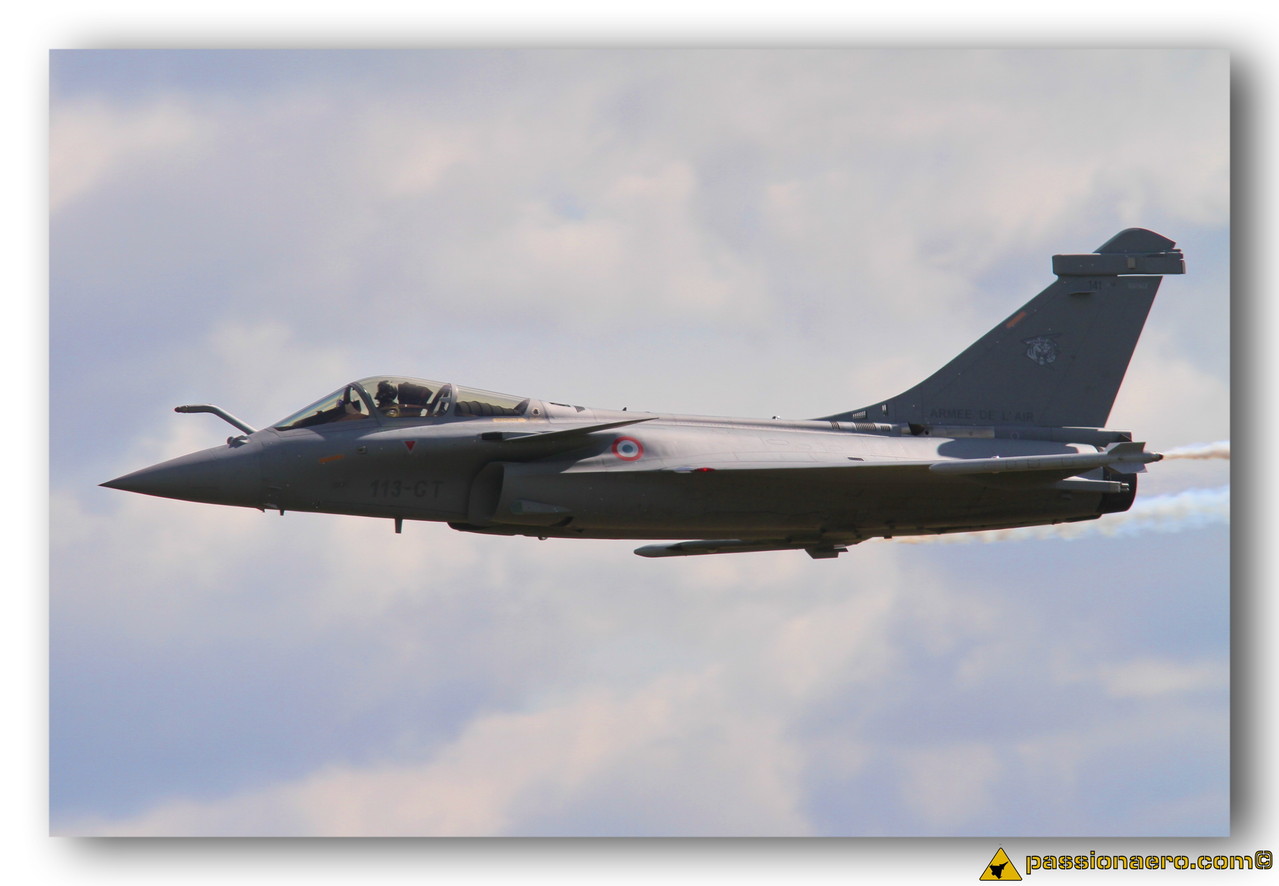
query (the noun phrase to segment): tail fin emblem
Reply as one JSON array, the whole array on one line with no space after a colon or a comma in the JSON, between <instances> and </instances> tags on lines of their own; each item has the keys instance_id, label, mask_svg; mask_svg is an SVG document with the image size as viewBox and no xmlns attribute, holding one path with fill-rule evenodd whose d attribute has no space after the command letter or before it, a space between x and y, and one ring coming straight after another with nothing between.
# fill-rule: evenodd
<instances>
[{"instance_id":1,"label":"tail fin emblem","mask_svg":"<svg viewBox=\"0 0 1279 886\"><path fill-rule=\"evenodd\" d=\"M1055 362L1059 353L1059 346L1056 340L1057 335L1043 335L1024 340L1023 343L1028 346L1026 353L1027 358L1042 366Z\"/></svg>"}]
</instances>

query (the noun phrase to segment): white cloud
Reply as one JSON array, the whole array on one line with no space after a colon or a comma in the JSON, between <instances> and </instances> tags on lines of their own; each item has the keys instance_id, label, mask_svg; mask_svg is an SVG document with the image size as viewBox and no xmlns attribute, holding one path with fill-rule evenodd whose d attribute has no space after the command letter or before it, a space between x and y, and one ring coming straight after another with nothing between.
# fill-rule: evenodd
<instances>
[{"instance_id":1,"label":"white cloud","mask_svg":"<svg viewBox=\"0 0 1279 886\"><path fill-rule=\"evenodd\" d=\"M652 834L803 835L807 830L794 784L795 755L773 724L721 705L714 673L662 679L621 698L605 691L589 691L539 712L485 715L470 723L462 735L421 764L326 768L301 780L211 802L165 804L132 821L77 823L71 832L110 835L215 835L454 836L594 833L598 835ZM592 811L592 804L602 799L606 808ZM606 784L608 797L594 796Z\"/></svg>"},{"instance_id":2,"label":"white cloud","mask_svg":"<svg viewBox=\"0 0 1279 886\"><path fill-rule=\"evenodd\" d=\"M433 123L428 119L417 119L400 104L363 114L353 132L357 147L354 163L366 170L381 199L398 201L428 198L455 167L466 162L480 150L473 132L459 126Z\"/></svg>"},{"instance_id":3,"label":"white cloud","mask_svg":"<svg viewBox=\"0 0 1279 886\"><path fill-rule=\"evenodd\" d=\"M995 787L1004 770L995 750L986 744L962 743L902 753L904 777L901 787L902 799L918 816L927 833L962 833L997 807L999 800Z\"/></svg>"},{"instance_id":4,"label":"white cloud","mask_svg":"<svg viewBox=\"0 0 1279 886\"><path fill-rule=\"evenodd\" d=\"M142 164L167 162L206 143L211 131L199 113L185 103L174 99L162 99L140 107L121 107L99 100L55 104L51 112L49 172L50 176L50 210L56 213L79 198L109 183L113 177L136 170Z\"/></svg>"},{"instance_id":5,"label":"white cloud","mask_svg":"<svg viewBox=\"0 0 1279 886\"><path fill-rule=\"evenodd\" d=\"M1218 431L1229 432L1231 416L1230 382L1195 362L1194 356L1178 351L1166 336L1156 332L1139 342L1140 355L1135 356L1115 403L1109 427L1135 428L1157 450L1199 441ZM1194 422L1187 422L1187 416L1194 416Z\"/></svg>"},{"instance_id":6,"label":"white cloud","mask_svg":"<svg viewBox=\"0 0 1279 886\"><path fill-rule=\"evenodd\" d=\"M583 546L567 560L565 544L453 536L425 527L398 539L372 521L312 517L305 533L281 535L277 525L265 537L300 561L317 558L301 575L330 576L323 582L275 588L257 602L251 631L267 644L286 638L291 655L359 656L359 669L328 687L326 718L394 703L415 711L424 686L446 690L451 681L508 685L498 708L477 708L453 738L425 740L420 723L392 742L384 734L359 764L335 760L299 777L198 800L159 802L137 816L59 821L60 832L163 834L259 833L362 834L678 833L791 834L835 831L809 808L808 778L833 779L855 803L884 772L898 773L898 804L884 802L875 832L932 834L976 830L1001 808L998 791L1031 764L1003 760L1008 729L1046 741L1060 728L1037 712L1045 693L1054 698L1100 678L1109 696L1152 685L1147 668L1094 663L1092 634L1051 630L1029 603L1011 609L977 593L981 584L939 584L940 575L885 545L843 573L785 554L709 559L641 578L621 546ZM1114 719L1101 707L1070 727L1112 747L1128 748L1147 731L1141 716ZM199 626L150 623L152 656L167 654L156 640L198 629L226 637L228 630L207 619ZM1042 789L1059 792L1061 778L1083 780L1097 757L1056 755L1059 774ZM996 743L945 731L994 723ZM897 716L916 722L910 743L893 738ZM414 561L425 568L369 571L372 564ZM1082 800L1057 799L1063 815L1076 815ZM951 696L967 711L937 712ZM1208 682L1193 686L1214 696L1222 688Z\"/></svg>"},{"instance_id":7,"label":"white cloud","mask_svg":"<svg viewBox=\"0 0 1279 886\"><path fill-rule=\"evenodd\" d=\"M1212 692L1224 693L1229 687L1229 667L1225 661L1210 659L1194 661L1184 661L1173 659L1144 658L1102 667L1100 677L1108 693L1117 698L1143 698L1176 694Z\"/></svg>"},{"instance_id":8,"label":"white cloud","mask_svg":"<svg viewBox=\"0 0 1279 886\"><path fill-rule=\"evenodd\" d=\"M232 315L206 331L198 349L206 360L198 366L187 368L186 384L190 389L198 385L217 389L218 395L230 398L227 403L217 403L254 427L263 427L269 422L281 419L347 382L362 376L368 371L357 355L358 346L345 336L327 337L316 340L301 340L296 329L281 319L259 320ZM212 442L211 421L205 420L200 427Z\"/></svg>"}]
</instances>

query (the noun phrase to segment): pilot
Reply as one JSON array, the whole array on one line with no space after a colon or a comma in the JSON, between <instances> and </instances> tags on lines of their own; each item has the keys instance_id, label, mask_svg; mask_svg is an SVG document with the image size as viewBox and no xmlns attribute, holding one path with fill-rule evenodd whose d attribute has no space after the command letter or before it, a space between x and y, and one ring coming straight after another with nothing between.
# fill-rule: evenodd
<instances>
[{"instance_id":1,"label":"pilot","mask_svg":"<svg viewBox=\"0 0 1279 886\"><path fill-rule=\"evenodd\" d=\"M395 401L398 397L396 386L387 381L379 381L375 398L378 409L388 417L396 417L400 416L400 410Z\"/></svg>"},{"instance_id":2,"label":"pilot","mask_svg":"<svg viewBox=\"0 0 1279 886\"><path fill-rule=\"evenodd\" d=\"M430 413L426 410L431 400L432 391L429 387L410 382L402 382L399 388L400 401L403 414L407 416L419 416Z\"/></svg>"}]
</instances>

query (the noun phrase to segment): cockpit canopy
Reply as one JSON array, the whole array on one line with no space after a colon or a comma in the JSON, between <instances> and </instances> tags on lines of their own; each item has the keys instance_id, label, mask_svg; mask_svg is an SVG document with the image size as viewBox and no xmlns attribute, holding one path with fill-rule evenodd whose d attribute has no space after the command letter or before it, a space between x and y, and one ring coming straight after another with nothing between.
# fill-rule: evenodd
<instances>
[{"instance_id":1,"label":"cockpit canopy","mask_svg":"<svg viewBox=\"0 0 1279 886\"><path fill-rule=\"evenodd\" d=\"M522 416L529 411L529 399L421 379L401 377L370 377L349 384L273 425L276 430L291 430L342 421L374 420L391 422L413 419L423 420L447 417Z\"/></svg>"}]
</instances>

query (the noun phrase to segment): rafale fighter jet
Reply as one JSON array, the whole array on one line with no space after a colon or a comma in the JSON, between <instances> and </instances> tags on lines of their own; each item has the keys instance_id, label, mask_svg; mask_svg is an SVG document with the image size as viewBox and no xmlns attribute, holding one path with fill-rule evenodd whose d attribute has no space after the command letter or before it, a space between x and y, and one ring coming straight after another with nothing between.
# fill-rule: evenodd
<instances>
[{"instance_id":1,"label":"rafale fighter jet","mask_svg":"<svg viewBox=\"0 0 1279 886\"><path fill-rule=\"evenodd\" d=\"M388 518L400 532L403 520L440 521L467 532L536 537L665 540L634 551L648 557L795 549L817 558L834 557L868 538L987 530L1093 519L1130 508L1143 465L1160 459L1128 432L1103 429L1163 274L1184 274L1183 256L1172 241L1146 229L1127 229L1090 254L1053 256L1054 282L929 378L901 394L857 409L808 420L736 419L593 409L406 377L371 377L356 381L260 431L212 405L180 406L175 411L215 413L243 432L214 447L128 474L101 485L155 496L278 511L294 510Z\"/></svg>"}]
</instances>

